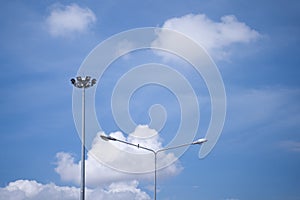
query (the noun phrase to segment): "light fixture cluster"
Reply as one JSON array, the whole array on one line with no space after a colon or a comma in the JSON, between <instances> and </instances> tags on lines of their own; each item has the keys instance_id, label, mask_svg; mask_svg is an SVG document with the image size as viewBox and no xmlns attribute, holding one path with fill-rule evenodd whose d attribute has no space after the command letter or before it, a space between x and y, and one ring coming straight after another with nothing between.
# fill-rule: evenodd
<instances>
[{"instance_id":1,"label":"light fixture cluster","mask_svg":"<svg viewBox=\"0 0 300 200\"><path fill-rule=\"evenodd\" d=\"M71 82L75 87L80 88L87 88L92 86L96 84L96 79L92 79L92 81L90 76L85 76L87 77L83 78L81 76L77 76L79 77L76 77L76 79L73 78L72 77Z\"/></svg>"}]
</instances>

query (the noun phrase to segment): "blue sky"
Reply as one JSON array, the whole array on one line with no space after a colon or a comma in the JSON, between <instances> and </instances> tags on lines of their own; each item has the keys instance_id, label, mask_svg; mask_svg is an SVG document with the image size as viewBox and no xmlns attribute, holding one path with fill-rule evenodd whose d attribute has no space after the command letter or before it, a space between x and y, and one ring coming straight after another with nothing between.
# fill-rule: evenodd
<instances>
[{"instance_id":1,"label":"blue sky","mask_svg":"<svg viewBox=\"0 0 300 200\"><path fill-rule=\"evenodd\" d=\"M82 62L94 47L109 37L120 32L135 28L150 27L165 27L184 33L205 47L214 60L222 76L227 96L227 114L222 134L215 148L203 159L198 158L199 146L192 146L180 157L179 161L160 173L158 179L158 199L210 199L214 200L237 199L241 200L260 199L300 199L300 124L299 52L300 18L300 3L296 1L230 1L226 0L200 1L193 0L181 1L86 1L17 1L1 2L0 22L1 28L0 34L1 86L2 96L1 100L0 169L0 199L40 199L49 197L59 199L78 199L78 166L81 142L74 124L72 109L72 86L69 79L75 76ZM132 66L156 61L172 66L189 79L197 94L200 103L201 119L198 137L204 136L210 117L209 103L206 102L207 92L203 80L190 71L188 65L178 61L163 59L160 55L145 51L134 53L115 62L97 88L96 101L96 110L106 135L119 130L109 110L112 83L119 79L123 72ZM140 175L116 174L103 166L99 168L94 166L95 160L89 157L90 170L89 199L118 199L152 199L152 174ZM137 124L147 124L149 120L147 113L149 105L160 103L165 106L168 116L166 127L162 129L159 140L154 140L149 144L156 148L165 146L172 137L170 133L176 131L180 118L174 106L178 105L171 93L155 86L136 92L131 106L132 116ZM231 32L217 32L217 26ZM105 172L115 178L103 176ZM67 17L75 20L69 24ZM119 64L123 69L114 68ZM122 133L112 133L121 137Z\"/></svg>"}]
</instances>

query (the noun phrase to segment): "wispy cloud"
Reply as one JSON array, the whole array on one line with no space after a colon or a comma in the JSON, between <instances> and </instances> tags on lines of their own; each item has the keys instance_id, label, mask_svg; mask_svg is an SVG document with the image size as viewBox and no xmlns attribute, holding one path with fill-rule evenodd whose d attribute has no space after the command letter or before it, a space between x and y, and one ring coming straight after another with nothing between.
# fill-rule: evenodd
<instances>
[{"instance_id":1,"label":"wispy cloud","mask_svg":"<svg viewBox=\"0 0 300 200\"><path fill-rule=\"evenodd\" d=\"M90 26L96 22L96 17L92 10L88 8L83 8L75 4L64 6L60 4L56 4L52 6L51 11L49 15L46 19L46 23L48 30L51 35L56 37L59 36L70 36L75 33L81 33L86 32L89 30Z\"/></svg>"},{"instance_id":2,"label":"wispy cloud","mask_svg":"<svg viewBox=\"0 0 300 200\"><path fill-rule=\"evenodd\" d=\"M296 152L300 153L300 141L286 140L287 141L282 141L280 144L281 147L289 151Z\"/></svg>"},{"instance_id":3,"label":"wispy cloud","mask_svg":"<svg viewBox=\"0 0 300 200\"><path fill-rule=\"evenodd\" d=\"M299 99L300 92L299 89L292 89L280 87L268 87L270 88L249 89L241 88L233 92L227 93L228 101L228 110L227 127L231 127L229 132L236 131L241 133L242 132L254 129L253 127L259 128L260 127L266 127L274 129L273 131L277 132L287 128L288 127L294 127L298 126L299 118L300 116L298 112L300 108L297 99Z\"/></svg>"}]
</instances>

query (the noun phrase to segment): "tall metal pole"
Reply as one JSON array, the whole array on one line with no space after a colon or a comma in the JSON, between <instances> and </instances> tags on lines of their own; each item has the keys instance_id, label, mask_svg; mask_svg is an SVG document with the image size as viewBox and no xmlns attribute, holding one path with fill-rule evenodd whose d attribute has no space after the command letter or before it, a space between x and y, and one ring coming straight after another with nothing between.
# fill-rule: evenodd
<instances>
[{"instance_id":1,"label":"tall metal pole","mask_svg":"<svg viewBox=\"0 0 300 200\"><path fill-rule=\"evenodd\" d=\"M91 87L95 84L96 84L96 79L92 79L92 81L90 76L86 76L85 79L79 76L75 78L77 79L72 78L71 81L71 83L76 87L82 89L82 133L81 138L82 142L81 151L81 174L80 193L80 200L84 200L85 198L85 89Z\"/></svg>"},{"instance_id":2,"label":"tall metal pole","mask_svg":"<svg viewBox=\"0 0 300 200\"><path fill-rule=\"evenodd\" d=\"M155 158L155 167L154 174L155 172L155 177L154 184L155 182L154 187L154 200L156 200L156 196L157 184L157 153L155 150L154 154Z\"/></svg>"},{"instance_id":3,"label":"tall metal pole","mask_svg":"<svg viewBox=\"0 0 300 200\"><path fill-rule=\"evenodd\" d=\"M85 198L85 87L83 87L82 90L82 147L81 152L82 156L81 161L81 181L80 196L80 200L84 200Z\"/></svg>"}]
</instances>

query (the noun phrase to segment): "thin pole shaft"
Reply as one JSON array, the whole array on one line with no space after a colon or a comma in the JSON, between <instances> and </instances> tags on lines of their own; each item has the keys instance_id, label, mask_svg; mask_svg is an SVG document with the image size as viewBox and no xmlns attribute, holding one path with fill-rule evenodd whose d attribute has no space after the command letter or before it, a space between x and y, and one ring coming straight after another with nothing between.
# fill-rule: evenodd
<instances>
[{"instance_id":1,"label":"thin pole shaft","mask_svg":"<svg viewBox=\"0 0 300 200\"><path fill-rule=\"evenodd\" d=\"M156 200L157 185L157 152L154 152L155 162L155 167L154 165L155 168L154 173L155 173L154 188L154 200Z\"/></svg>"},{"instance_id":2,"label":"thin pole shaft","mask_svg":"<svg viewBox=\"0 0 300 200\"><path fill-rule=\"evenodd\" d=\"M80 196L80 200L84 200L85 198L85 87L83 87L82 92L82 139L82 147L81 151L82 155L81 164L81 183Z\"/></svg>"}]
</instances>

